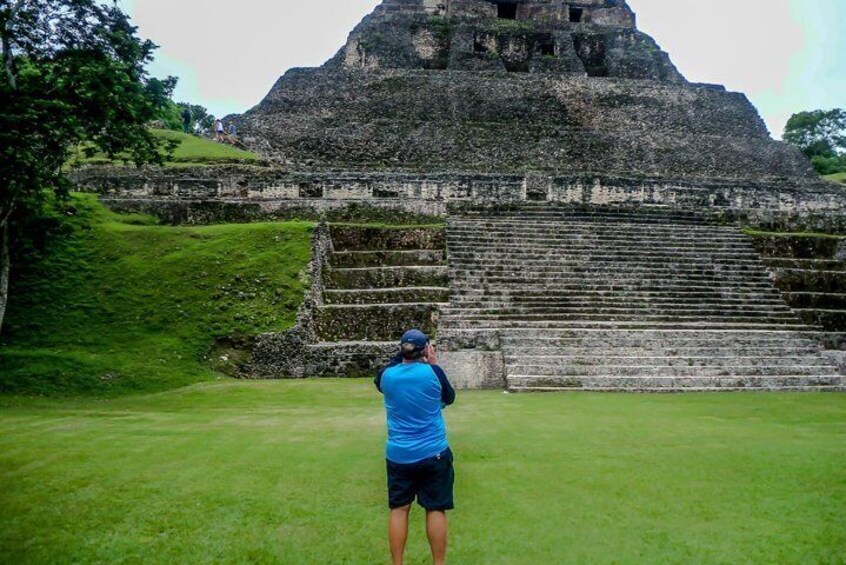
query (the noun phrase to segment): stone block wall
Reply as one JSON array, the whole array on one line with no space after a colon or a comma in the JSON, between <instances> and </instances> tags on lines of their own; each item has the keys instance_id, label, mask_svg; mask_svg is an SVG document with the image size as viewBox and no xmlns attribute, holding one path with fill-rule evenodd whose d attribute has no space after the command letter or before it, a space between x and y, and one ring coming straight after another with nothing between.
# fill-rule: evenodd
<instances>
[{"instance_id":1,"label":"stone block wall","mask_svg":"<svg viewBox=\"0 0 846 565\"><path fill-rule=\"evenodd\" d=\"M381 221L387 223L417 223L468 207L517 205L522 202L549 202L579 206L640 206L702 210L722 220L766 229L821 231L846 234L846 200L842 186L817 180L802 182L751 182L659 179L605 175L554 175L541 171L520 174L442 173L293 173L282 169L241 167L214 167L182 170L98 168L79 170L72 175L79 189L100 193L105 203L117 211L150 213L171 224L195 224L299 218L339 221Z\"/></svg>"},{"instance_id":2,"label":"stone block wall","mask_svg":"<svg viewBox=\"0 0 846 565\"><path fill-rule=\"evenodd\" d=\"M399 337L409 328L418 328L433 336L437 333L440 305L448 301L449 287L447 273L443 227L381 228L351 225L322 225L316 233L311 273L313 283L296 327L286 332L262 335L256 341L248 373L252 378L354 377L371 375L396 352Z\"/></svg>"},{"instance_id":3,"label":"stone block wall","mask_svg":"<svg viewBox=\"0 0 846 565\"><path fill-rule=\"evenodd\" d=\"M782 293L787 303L798 312L806 323L819 326L825 331L846 336L846 239L842 238L808 234L802 235L780 234L755 234L753 238L756 246L771 274L774 284Z\"/></svg>"},{"instance_id":4,"label":"stone block wall","mask_svg":"<svg viewBox=\"0 0 846 565\"><path fill-rule=\"evenodd\" d=\"M425 172L440 171L506 172L545 171L552 175L596 173L694 179L735 179L739 182L814 180L815 175L806 158L794 147L771 140L759 115L743 95L704 85L675 85L662 82L502 73L403 71L339 71L303 69L289 72L261 104L239 119L246 136L262 140L276 157L295 171L316 169Z\"/></svg>"}]
</instances>

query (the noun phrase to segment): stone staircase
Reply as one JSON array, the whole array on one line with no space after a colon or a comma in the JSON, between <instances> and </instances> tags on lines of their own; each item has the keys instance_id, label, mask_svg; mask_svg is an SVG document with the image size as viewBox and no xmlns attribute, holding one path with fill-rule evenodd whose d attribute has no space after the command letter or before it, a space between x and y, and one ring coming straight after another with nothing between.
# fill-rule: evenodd
<instances>
[{"instance_id":1,"label":"stone staircase","mask_svg":"<svg viewBox=\"0 0 846 565\"><path fill-rule=\"evenodd\" d=\"M509 209L468 211L449 220L447 235L451 282L450 305L441 311L440 338L452 343L498 342L504 357L506 385L509 390L624 390L649 391L778 389L783 390L846 390L846 379L839 374L837 360L827 355L811 334L820 329L806 324L783 301L749 239L735 228L710 225L698 215L652 209L633 211L609 209L582 209L544 204L530 204Z\"/></svg>"},{"instance_id":2,"label":"stone staircase","mask_svg":"<svg viewBox=\"0 0 846 565\"><path fill-rule=\"evenodd\" d=\"M322 299L315 309L315 330L319 343L308 345L306 358L335 358L330 368L313 369L312 373L340 376L356 376L370 374L396 351L399 338L405 330L414 326L432 334L436 331L440 306L447 302L449 293L444 229L437 227L384 228L352 225L333 225L328 228L331 241L322 272L323 287Z\"/></svg>"}]
</instances>

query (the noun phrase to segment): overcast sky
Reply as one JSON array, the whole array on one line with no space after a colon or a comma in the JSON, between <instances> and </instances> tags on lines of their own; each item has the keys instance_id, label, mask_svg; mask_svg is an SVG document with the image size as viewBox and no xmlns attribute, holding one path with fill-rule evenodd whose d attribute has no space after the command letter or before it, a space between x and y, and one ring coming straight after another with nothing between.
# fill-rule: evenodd
<instances>
[{"instance_id":1,"label":"overcast sky","mask_svg":"<svg viewBox=\"0 0 846 565\"><path fill-rule=\"evenodd\" d=\"M628 0L637 14L640 29L653 36L690 81L725 84L729 89L746 93L758 108L775 137L779 137L787 118L796 111L821 108L846 107L846 0L730 0L721 4L699 0ZM161 46L151 71L154 76L176 75L181 79L174 98L202 104L218 115L243 112L258 103L286 68L321 65L339 49L354 26L378 4L379 0L118 0L140 28L140 34Z\"/></svg>"}]
</instances>

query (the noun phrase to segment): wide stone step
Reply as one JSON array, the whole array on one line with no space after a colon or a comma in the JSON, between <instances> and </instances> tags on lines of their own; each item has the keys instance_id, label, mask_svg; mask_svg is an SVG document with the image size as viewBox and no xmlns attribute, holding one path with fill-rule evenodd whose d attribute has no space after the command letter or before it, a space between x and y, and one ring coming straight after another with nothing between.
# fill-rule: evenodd
<instances>
[{"instance_id":1,"label":"wide stone step","mask_svg":"<svg viewBox=\"0 0 846 565\"><path fill-rule=\"evenodd\" d=\"M746 355L758 359L784 358L820 354L821 346L800 346L790 343L739 344L734 346L724 343L710 343L702 340L695 346L688 344L684 347L669 343L650 343L640 347L620 347L613 343L604 343L591 346L575 346L571 342L557 347L549 346L503 344L502 350L506 358L545 358L556 359L564 357L576 357L590 355L605 355L609 352L621 357L646 357L703 358L738 356Z\"/></svg>"},{"instance_id":2,"label":"wide stone step","mask_svg":"<svg viewBox=\"0 0 846 565\"><path fill-rule=\"evenodd\" d=\"M480 313L449 310L444 312L443 319L446 324L484 321L521 322L533 322L554 321L576 322L580 321L639 322L712 322L725 321L731 323L754 322L752 323L797 324L799 319L790 311L775 314L746 312L716 311L684 313L668 312L656 313L634 312L625 313L581 312L570 313L554 312L541 314L521 313Z\"/></svg>"},{"instance_id":3,"label":"wide stone step","mask_svg":"<svg viewBox=\"0 0 846 565\"><path fill-rule=\"evenodd\" d=\"M336 252L330 253L328 261L331 266L337 268L345 268L391 266L424 266L443 265L446 261L446 250L409 250L407 251L358 251Z\"/></svg>"},{"instance_id":4,"label":"wide stone step","mask_svg":"<svg viewBox=\"0 0 846 565\"><path fill-rule=\"evenodd\" d=\"M630 281L634 280L679 281L717 281L729 284L733 282L750 282L762 284L768 287L773 286L765 273L721 273L705 270L667 271L636 269L563 269L551 267L539 268L524 268L500 269L487 267L469 268L454 265L449 272L454 278L471 279L475 280L482 279L518 278L519 280L538 279L548 279L554 281L576 279L588 281L596 279Z\"/></svg>"},{"instance_id":5,"label":"wide stone step","mask_svg":"<svg viewBox=\"0 0 846 565\"><path fill-rule=\"evenodd\" d=\"M704 392L709 391L777 390L782 391L819 391L838 392L846 390L846 378L830 375L817 376L809 375L728 376L705 377L701 376L650 376L628 377L612 375L583 377L570 376L560 377L537 375L511 375L507 377L507 388L515 392L569 390L600 391L626 390L647 392L676 391Z\"/></svg>"},{"instance_id":6,"label":"wide stone step","mask_svg":"<svg viewBox=\"0 0 846 565\"><path fill-rule=\"evenodd\" d=\"M724 269L717 266L705 264L697 266L656 265L615 263L586 265L582 264L559 265L551 264L545 265L529 264L493 265L484 263L472 264L453 262L451 272L455 275L471 274L491 276L498 276L518 274L525 274L535 276L547 274L555 275L559 274L576 275L585 277L598 276L602 277L610 274L619 275L624 274L630 277L651 277L674 278L697 277L722 277L728 279L749 279L768 282L772 286L771 280L765 271L761 271L751 268L741 269Z\"/></svg>"},{"instance_id":7,"label":"wide stone step","mask_svg":"<svg viewBox=\"0 0 846 565\"><path fill-rule=\"evenodd\" d=\"M510 273L519 272L564 272L590 274L595 273L604 274L623 267L628 272L634 274L645 274L669 276L677 275L698 274L713 276L751 276L771 280L768 272L761 268L755 268L754 263L743 266L723 266L717 263L703 261L697 264L656 263L620 261L592 263L570 259L561 262L549 261L538 262L532 261L521 262L491 261L452 261L451 265L454 271L461 272L468 271L489 273L506 272Z\"/></svg>"},{"instance_id":8,"label":"wide stone step","mask_svg":"<svg viewBox=\"0 0 846 565\"><path fill-rule=\"evenodd\" d=\"M767 357L753 356L728 355L721 351L716 351L708 356L692 356L672 355L668 356L646 355L635 356L603 355L585 355L569 356L506 354L505 359L506 366L520 368L531 367L533 373L538 372L533 368L543 368L542 374L559 369L564 369L578 371L583 368L590 367L598 368L607 367L611 368L626 367L678 367L686 369L690 368L713 367L728 368L741 367L797 367L801 366L824 367L835 372L839 369L832 361L820 355Z\"/></svg>"},{"instance_id":9,"label":"wide stone step","mask_svg":"<svg viewBox=\"0 0 846 565\"><path fill-rule=\"evenodd\" d=\"M525 301L574 302L601 303L617 301L657 301L664 300L670 302L686 300L716 300L721 303L765 301L781 303L781 294L771 288L756 293L748 292L734 292L729 289L694 291L688 288L678 292L629 290L624 292L617 289L606 291L591 291L587 289L577 289L565 292L555 293L545 288L509 288L482 288L467 286L453 289L453 299L460 302L481 301L497 301L511 303Z\"/></svg>"},{"instance_id":10,"label":"wide stone step","mask_svg":"<svg viewBox=\"0 0 846 565\"><path fill-rule=\"evenodd\" d=\"M540 209L525 209L510 211L486 211L473 214L467 213L452 216L448 219L449 223L458 221L465 222L471 222L475 220L486 221L528 221L541 219L549 221L597 223L597 224L616 223L657 224L683 224L696 226L709 225L700 217L639 213L596 213L584 211L569 211L561 209Z\"/></svg>"},{"instance_id":11,"label":"wide stone step","mask_svg":"<svg viewBox=\"0 0 846 565\"><path fill-rule=\"evenodd\" d=\"M698 366L631 365L571 366L561 366L521 364L517 366L507 366L506 375L515 374L558 377L607 376L632 377L644 376L655 377L695 377L792 375L797 376L839 376L837 366L795 365L770 366L772 365Z\"/></svg>"},{"instance_id":12,"label":"wide stone step","mask_svg":"<svg viewBox=\"0 0 846 565\"><path fill-rule=\"evenodd\" d=\"M722 226L705 222L678 222L669 217L662 218L657 216L639 216L635 215L621 216L601 215L597 216L585 215L574 215L562 220L560 215L537 215L533 214L522 217L518 215L485 217L477 216L465 216L455 215L448 218L446 223L447 227L457 226L490 225L521 225L538 223L543 225L556 226L584 225L598 227L604 226L609 218L616 218L614 225L653 226L664 226L677 228L702 229L736 231L733 226ZM640 219L648 219L649 221L637 221Z\"/></svg>"},{"instance_id":13,"label":"wide stone step","mask_svg":"<svg viewBox=\"0 0 846 565\"><path fill-rule=\"evenodd\" d=\"M621 330L651 329L672 330L697 329L703 330L707 329L714 330L724 329L729 330L760 330L775 329L795 331L817 331L816 327L801 323L766 323L747 321L742 322L721 320L717 321L703 321L689 322L667 321L662 322L654 321L546 321L530 321L475 320L447 320L442 323L442 329L488 330L492 331L504 329L530 331L539 329L556 330L616 329Z\"/></svg>"},{"instance_id":14,"label":"wide stone step","mask_svg":"<svg viewBox=\"0 0 846 565\"><path fill-rule=\"evenodd\" d=\"M672 307L668 305L652 305L645 303L637 303L622 307L610 307L597 304L593 306L558 306L546 305L529 307L507 306L496 308L457 306L453 304L443 309L443 314L449 316L455 315L470 316L520 316L541 317L545 315L576 315L580 314L599 315L639 315L671 313L675 316L680 315L720 315L725 314L744 315L773 314L771 313L791 314L792 310L784 304L772 304L756 307L748 306L705 305L694 307L690 305Z\"/></svg>"},{"instance_id":15,"label":"wide stone step","mask_svg":"<svg viewBox=\"0 0 846 565\"><path fill-rule=\"evenodd\" d=\"M697 329L702 330L766 330L799 331L817 331L816 327L800 322L775 323L768 321L753 320L739 321L720 320L706 321L699 319L693 321L619 320L571 320L550 321L504 320L458 320L453 318L444 320L443 327L453 329L500 330L531 331L540 329L553 330L586 330L591 329L644 330L648 329L667 330Z\"/></svg>"},{"instance_id":16,"label":"wide stone step","mask_svg":"<svg viewBox=\"0 0 846 565\"><path fill-rule=\"evenodd\" d=\"M398 341L402 334L410 328L418 328L430 335L435 335L437 328L440 305L428 303L419 304L407 303L403 304L339 305L330 305L318 307L315 314L315 329L319 339L323 341Z\"/></svg>"},{"instance_id":17,"label":"wide stone step","mask_svg":"<svg viewBox=\"0 0 846 565\"><path fill-rule=\"evenodd\" d=\"M447 241L474 238L496 239L506 237L525 237L535 240L549 241L566 240L575 240L605 242L655 242L669 244L721 243L728 245L752 246L751 240L744 235L734 232L702 231L698 232L684 229L664 229L646 228L638 230L634 229L621 229L615 225L613 232L577 228L569 225L553 228L527 222L524 227L506 227L500 228L485 226L449 227L447 234Z\"/></svg>"},{"instance_id":18,"label":"wide stone step","mask_svg":"<svg viewBox=\"0 0 846 565\"><path fill-rule=\"evenodd\" d=\"M563 254L556 250L551 250L541 255L534 255L517 252L501 255L488 254L483 251L471 253L454 253L450 255L450 263L456 265L480 266L485 265L500 267L514 266L516 262L529 266L579 267L594 266L593 262L588 262L584 256L572 254ZM690 268L709 268L730 271L749 271L768 273L771 273L754 260L725 260L719 256L705 256L701 255L684 258L677 258L670 263L662 263L657 266L654 262L633 258L624 253L618 255L605 257L605 262L616 263L622 262L633 267ZM602 262L597 262L602 266Z\"/></svg>"},{"instance_id":19,"label":"wide stone step","mask_svg":"<svg viewBox=\"0 0 846 565\"><path fill-rule=\"evenodd\" d=\"M536 347L609 347L614 348L639 347L721 347L782 346L819 347L817 340L820 334L768 329L761 331L733 331L729 329L708 330L692 329L681 331L672 331L652 329L626 330L590 329L568 330L551 332L543 330L535 331L528 329L502 331L502 338L504 348L529 346Z\"/></svg>"},{"instance_id":20,"label":"wide stone step","mask_svg":"<svg viewBox=\"0 0 846 565\"><path fill-rule=\"evenodd\" d=\"M508 252L492 252L482 249L475 251L449 251L450 263L476 264L512 264L516 261L523 261L528 264L584 265L588 263L587 255L568 253L564 253L560 250L549 248L545 248L538 252L515 249ZM662 259L670 259L672 264L681 267L690 265L699 267L707 265L723 268L753 267L757 270L765 270L753 255L737 258L732 258L724 255L712 254L692 253L686 256L680 256L668 257L661 254ZM633 265L641 264L646 265L653 264L652 260L638 256L634 256L630 253L621 252L614 255L592 255L596 262L622 262Z\"/></svg>"},{"instance_id":21,"label":"wide stone step","mask_svg":"<svg viewBox=\"0 0 846 565\"><path fill-rule=\"evenodd\" d=\"M583 247L555 248L547 246L536 246L516 243L512 246L497 244L486 245L466 244L450 245L448 252L452 263L454 254L471 253L481 261L499 258L511 254L525 254L527 259L542 254L569 259L580 259L584 261L621 261L633 263L646 262L650 259L671 260L695 260L712 262L734 260L755 263L759 258L752 252L699 249L693 248L688 250L651 247L647 250L623 249L599 249L587 246Z\"/></svg>"},{"instance_id":22,"label":"wide stone step","mask_svg":"<svg viewBox=\"0 0 846 565\"><path fill-rule=\"evenodd\" d=\"M691 226L662 223L645 224L623 223L615 223L612 230L602 223L586 222L559 222L537 219L533 220L500 222L448 222L446 236L483 233L505 234L512 233L536 234L541 233L560 236L609 238L620 237L648 237L665 239L677 236L684 239L711 238L750 242L754 240L735 228L723 228L708 226Z\"/></svg>"},{"instance_id":23,"label":"wide stone step","mask_svg":"<svg viewBox=\"0 0 846 565\"><path fill-rule=\"evenodd\" d=\"M667 299L654 297L645 297L639 300L626 297L619 297L599 299L582 299L578 298L562 299L552 295L546 299L533 297L519 297L509 300L485 299L457 296L450 300L451 306L454 310L469 309L499 309L516 307L524 308L576 309L597 307L610 308L625 307L631 305L637 308L665 308L674 309L690 307L709 308L713 307L762 309L785 306L782 301L771 299L767 300L719 299L705 300L701 298L681 299Z\"/></svg>"},{"instance_id":24,"label":"wide stone step","mask_svg":"<svg viewBox=\"0 0 846 565\"><path fill-rule=\"evenodd\" d=\"M457 293L468 289L483 290L492 287L507 289L547 290L551 294L566 291L621 291L628 290L662 292L715 292L736 293L741 290L748 292L768 292L773 288L762 281L731 280L727 281L700 279L675 281L671 280L633 278L602 281L602 279L588 280L582 277L563 277L556 279L548 277L517 276L511 277L464 276L456 278L452 286ZM383 285L360 283L349 288L384 286L401 286L395 280L388 280ZM426 278L425 282L415 279L404 282L409 286L439 286ZM393 281L396 284L386 284Z\"/></svg>"},{"instance_id":25,"label":"wide stone step","mask_svg":"<svg viewBox=\"0 0 846 565\"><path fill-rule=\"evenodd\" d=\"M327 289L363 289L430 286L431 287L441 287L448 286L448 268L444 266L436 266L414 267L404 266L400 267L379 267L335 269L325 269L323 274L325 284Z\"/></svg>"},{"instance_id":26,"label":"wide stone step","mask_svg":"<svg viewBox=\"0 0 846 565\"><path fill-rule=\"evenodd\" d=\"M423 303L427 302L444 303L449 302L449 287L402 287L398 288L364 289L324 290L324 299L327 304L368 304L391 303L406 303L410 302Z\"/></svg>"},{"instance_id":27,"label":"wide stone step","mask_svg":"<svg viewBox=\"0 0 846 565\"><path fill-rule=\"evenodd\" d=\"M569 248L588 249L592 248L629 249L650 245L660 249L677 250L692 250L696 249L707 250L734 251L753 252L753 247L749 243L742 241L723 241L718 239L702 240L691 239L633 238L608 237L604 238L583 238L534 232L536 234L484 233L469 234L460 237L450 234L447 244L447 248L475 245L490 245L500 247L519 245L528 247L537 246L561 248Z\"/></svg>"}]
</instances>

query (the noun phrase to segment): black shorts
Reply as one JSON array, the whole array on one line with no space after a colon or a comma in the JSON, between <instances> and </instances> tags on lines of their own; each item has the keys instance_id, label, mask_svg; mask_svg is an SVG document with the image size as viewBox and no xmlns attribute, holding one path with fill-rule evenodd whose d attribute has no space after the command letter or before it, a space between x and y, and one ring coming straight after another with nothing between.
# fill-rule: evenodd
<instances>
[{"instance_id":1,"label":"black shorts","mask_svg":"<svg viewBox=\"0 0 846 565\"><path fill-rule=\"evenodd\" d=\"M430 511L442 511L454 509L453 490L454 479L453 452L448 448L434 457L410 464L401 464L386 460L387 468L388 497L390 509L398 508L411 504L416 497L419 505Z\"/></svg>"}]
</instances>

